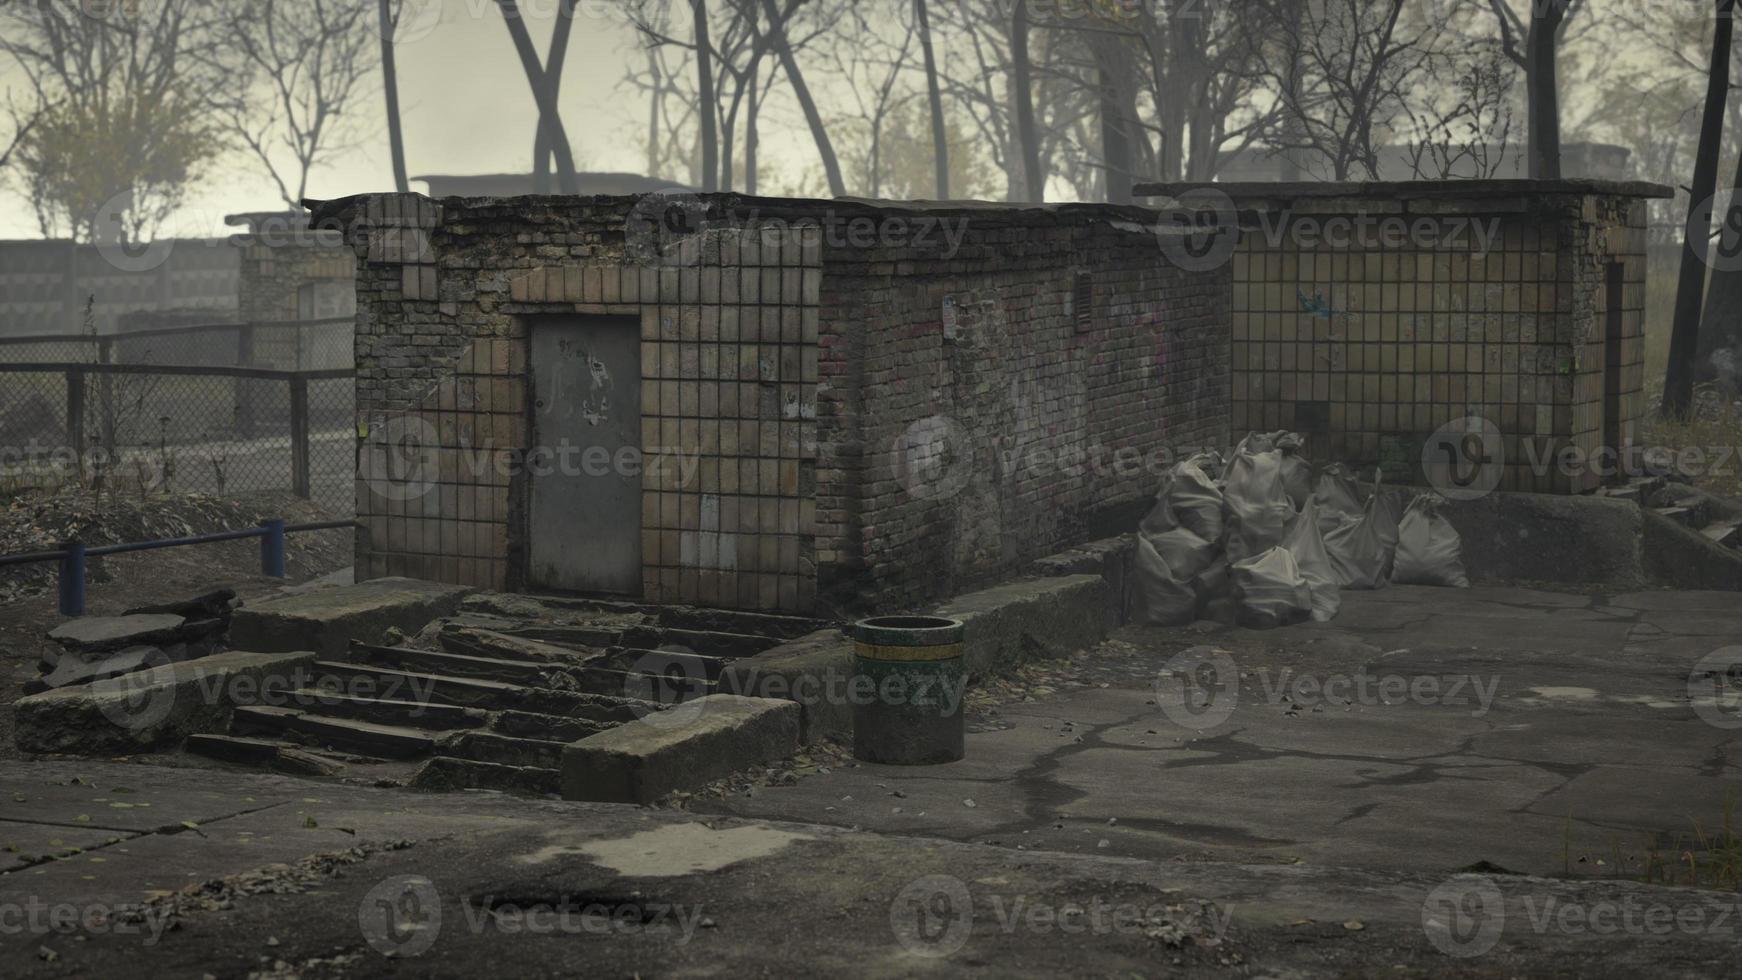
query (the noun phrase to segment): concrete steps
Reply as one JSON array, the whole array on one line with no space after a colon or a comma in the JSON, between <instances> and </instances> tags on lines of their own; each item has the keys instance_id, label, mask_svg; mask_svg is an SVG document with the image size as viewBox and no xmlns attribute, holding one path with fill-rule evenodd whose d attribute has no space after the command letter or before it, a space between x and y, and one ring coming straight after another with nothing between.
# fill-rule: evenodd
<instances>
[{"instance_id":1,"label":"concrete steps","mask_svg":"<svg viewBox=\"0 0 1742 980\"><path fill-rule=\"evenodd\" d=\"M232 716L232 733L239 735L301 736L319 744L381 759L400 759L413 758L430 753L436 746L436 737L426 730L398 725L390 725L312 713L294 708L263 706L238 706Z\"/></svg>"}]
</instances>

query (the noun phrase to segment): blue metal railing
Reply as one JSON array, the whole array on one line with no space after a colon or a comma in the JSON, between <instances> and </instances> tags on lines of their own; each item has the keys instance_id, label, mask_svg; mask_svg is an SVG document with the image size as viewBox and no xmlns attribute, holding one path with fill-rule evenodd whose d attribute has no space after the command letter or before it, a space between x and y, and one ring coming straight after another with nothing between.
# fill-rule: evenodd
<instances>
[{"instance_id":1,"label":"blue metal railing","mask_svg":"<svg viewBox=\"0 0 1742 980\"><path fill-rule=\"evenodd\" d=\"M59 607L62 615L76 617L84 614L86 602L86 564L88 558L117 554L253 538L261 539L261 565L264 576L286 578L286 534L356 527L352 520L294 524L288 524L283 518L263 521L257 528L219 532L180 538L113 544L89 547L79 542L68 542L58 550L0 556L0 567L53 561L59 563Z\"/></svg>"}]
</instances>

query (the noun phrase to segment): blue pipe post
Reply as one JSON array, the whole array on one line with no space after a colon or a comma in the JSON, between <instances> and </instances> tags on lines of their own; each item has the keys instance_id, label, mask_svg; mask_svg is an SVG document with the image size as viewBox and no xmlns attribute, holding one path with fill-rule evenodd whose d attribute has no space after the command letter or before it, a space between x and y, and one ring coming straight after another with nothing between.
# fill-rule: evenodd
<instances>
[{"instance_id":1,"label":"blue pipe post","mask_svg":"<svg viewBox=\"0 0 1742 980\"><path fill-rule=\"evenodd\" d=\"M286 577L286 521L281 518L262 521L265 532L261 538L261 551L262 571L264 575L281 579Z\"/></svg>"},{"instance_id":2,"label":"blue pipe post","mask_svg":"<svg viewBox=\"0 0 1742 980\"><path fill-rule=\"evenodd\" d=\"M79 617L85 613L86 601L86 561L85 546L77 541L63 545L64 554L60 562L59 579L59 598L60 614L69 617Z\"/></svg>"}]
</instances>

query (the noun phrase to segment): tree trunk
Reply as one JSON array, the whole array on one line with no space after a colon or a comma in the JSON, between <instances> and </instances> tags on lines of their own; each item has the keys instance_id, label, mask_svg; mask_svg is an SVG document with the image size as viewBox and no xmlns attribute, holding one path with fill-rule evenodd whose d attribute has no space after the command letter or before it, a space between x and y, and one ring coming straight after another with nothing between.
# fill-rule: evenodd
<instances>
[{"instance_id":1,"label":"tree trunk","mask_svg":"<svg viewBox=\"0 0 1742 980\"><path fill-rule=\"evenodd\" d=\"M1028 47L1029 23L1027 2L1013 3L1011 44L1012 56L1012 85L1017 127L1017 141L1021 157L1025 200L1035 203L1044 202L1044 177L1041 170L1039 142L1033 105L1031 69Z\"/></svg>"},{"instance_id":2,"label":"tree trunk","mask_svg":"<svg viewBox=\"0 0 1742 980\"><path fill-rule=\"evenodd\" d=\"M544 72L538 61L538 55L517 7L516 0L497 0L539 110L541 127L548 126L552 134L551 150L556 160L559 187L562 194L571 195L578 193L573 157L557 107L544 85Z\"/></svg>"},{"instance_id":3,"label":"tree trunk","mask_svg":"<svg viewBox=\"0 0 1742 980\"><path fill-rule=\"evenodd\" d=\"M650 48L648 52L649 68L652 80L651 87L647 141L647 154L646 177L657 177L660 169L661 151L660 115L664 91L664 81L658 55Z\"/></svg>"},{"instance_id":4,"label":"tree trunk","mask_svg":"<svg viewBox=\"0 0 1742 980\"><path fill-rule=\"evenodd\" d=\"M409 193L409 188L405 160L400 112L397 91L397 79L395 55L395 26L390 9L390 0L379 0L378 6L384 95L386 102L386 114L394 181L398 193Z\"/></svg>"},{"instance_id":5,"label":"tree trunk","mask_svg":"<svg viewBox=\"0 0 1742 980\"><path fill-rule=\"evenodd\" d=\"M927 83L935 166L935 193L938 200L950 199L947 135L943 111L940 86L929 24L927 4L926 0L915 0L916 23L922 48Z\"/></svg>"},{"instance_id":6,"label":"tree trunk","mask_svg":"<svg viewBox=\"0 0 1742 980\"><path fill-rule=\"evenodd\" d=\"M1559 179L1561 175L1561 160L1557 70L1556 63L1559 27L1564 17L1563 0L1533 0L1531 21L1527 39L1527 75L1529 147L1529 176L1533 179Z\"/></svg>"},{"instance_id":7,"label":"tree trunk","mask_svg":"<svg viewBox=\"0 0 1742 980\"><path fill-rule=\"evenodd\" d=\"M558 105L564 64L574 17L573 0L564 0L557 8L558 17L545 61L544 78L549 100ZM549 162L551 139L549 128L540 121L535 139L533 181L535 194L548 194L550 190Z\"/></svg>"},{"instance_id":8,"label":"tree trunk","mask_svg":"<svg viewBox=\"0 0 1742 980\"><path fill-rule=\"evenodd\" d=\"M749 102L746 115L745 144L745 194L754 195L758 192L758 157L759 137L758 122L760 102L759 65L752 65L749 72Z\"/></svg>"},{"instance_id":9,"label":"tree trunk","mask_svg":"<svg viewBox=\"0 0 1742 980\"><path fill-rule=\"evenodd\" d=\"M785 23L773 0L764 0L764 11L769 20L770 37L782 66L803 111L821 157L831 194L836 197L844 197L846 192L838 160L816 105L806 84L792 51Z\"/></svg>"},{"instance_id":10,"label":"tree trunk","mask_svg":"<svg viewBox=\"0 0 1742 980\"><path fill-rule=\"evenodd\" d=\"M1110 204L1132 204L1133 169L1130 133L1132 116L1126 113L1125 94L1129 89L1123 50L1118 40L1099 39L1089 42L1097 63L1101 147L1104 170L1105 199Z\"/></svg>"},{"instance_id":11,"label":"tree trunk","mask_svg":"<svg viewBox=\"0 0 1742 980\"><path fill-rule=\"evenodd\" d=\"M701 149L702 191L711 192L718 190L718 138L716 126L716 101L713 82L712 59L706 0L691 0L697 68L698 95L697 113L701 124Z\"/></svg>"},{"instance_id":12,"label":"tree trunk","mask_svg":"<svg viewBox=\"0 0 1742 980\"><path fill-rule=\"evenodd\" d=\"M1717 0L1712 54L1684 239L1661 411L1665 416L1678 417L1687 414L1692 398L1692 376L1699 339L1701 297L1707 266L1712 199L1714 195L1728 85L1735 0Z\"/></svg>"}]
</instances>

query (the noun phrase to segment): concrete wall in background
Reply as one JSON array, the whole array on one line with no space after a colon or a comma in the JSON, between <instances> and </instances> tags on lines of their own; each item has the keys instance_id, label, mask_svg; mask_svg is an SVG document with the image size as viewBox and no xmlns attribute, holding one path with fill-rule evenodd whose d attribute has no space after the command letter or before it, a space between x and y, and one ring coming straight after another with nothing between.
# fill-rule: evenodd
<instances>
[{"instance_id":1,"label":"concrete wall in background","mask_svg":"<svg viewBox=\"0 0 1742 980\"><path fill-rule=\"evenodd\" d=\"M192 309L213 311L215 319L229 319L237 307L238 251L227 239L182 239L160 241L134 253L55 240L0 242L0 337L82 333L85 303L92 298L96 332L111 332L120 316L134 311Z\"/></svg>"}]
</instances>

